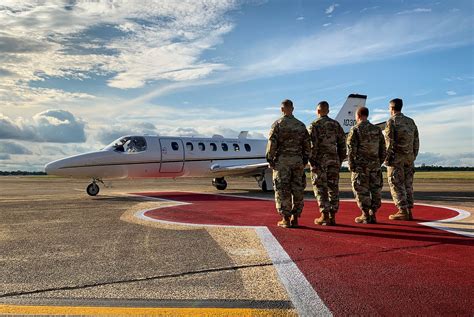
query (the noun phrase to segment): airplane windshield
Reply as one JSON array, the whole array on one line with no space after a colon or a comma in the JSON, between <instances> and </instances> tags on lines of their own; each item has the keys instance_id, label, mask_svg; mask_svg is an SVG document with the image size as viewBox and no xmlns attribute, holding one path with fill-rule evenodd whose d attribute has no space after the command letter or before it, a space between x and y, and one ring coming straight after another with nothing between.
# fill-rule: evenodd
<instances>
[{"instance_id":1,"label":"airplane windshield","mask_svg":"<svg viewBox=\"0 0 474 317\"><path fill-rule=\"evenodd\" d=\"M129 137L124 137L120 138L113 142L104 149L107 150L112 150L118 152L133 153L145 151L147 147L146 139L144 137L136 136Z\"/></svg>"}]
</instances>

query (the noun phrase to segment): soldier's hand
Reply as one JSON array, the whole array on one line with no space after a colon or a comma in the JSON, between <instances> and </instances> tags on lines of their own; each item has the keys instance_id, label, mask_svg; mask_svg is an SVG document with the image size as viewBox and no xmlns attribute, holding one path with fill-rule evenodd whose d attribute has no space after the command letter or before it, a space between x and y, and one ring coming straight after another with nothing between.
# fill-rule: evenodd
<instances>
[{"instance_id":1,"label":"soldier's hand","mask_svg":"<svg viewBox=\"0 0 474 317\"><path fill-rule=\"evenodd\" d=\"M273 169L275 168L275 163L272 161L268 161L269 165L270 168Z\"/></svg>"}]
</instances>

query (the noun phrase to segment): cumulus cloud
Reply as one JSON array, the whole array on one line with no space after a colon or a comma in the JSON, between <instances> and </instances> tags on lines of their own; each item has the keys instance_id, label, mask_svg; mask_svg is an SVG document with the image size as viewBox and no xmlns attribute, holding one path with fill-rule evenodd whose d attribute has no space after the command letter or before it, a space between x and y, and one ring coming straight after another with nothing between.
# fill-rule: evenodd
<instances>
[{"instance_id":1,"label":"cumulus cloud","mask_svg":"<svg viewBox=\"0 0 474 317\"><path fill-rule=\"evenodd\" d=\"M85 124L81 119L77 118L70 112L63 110L55 110L54 109L44 111L35 115L31 121L20 118L14 120L0 113L0 139L11 139L31 141L63 143L76 142L84 142L86 139L84 130Z\"/></svg>"},{"instance_id":2,"label":"cumulus cloud","mask_svg":"<svg viewBox=\"0 0 474 317\"><path fill-rule=\"evenodd\" d=\"M6 141L2 141L4 142L0 142L0 153L6 154L27 155L33 154L32 153L29 149L24 146L17 143Z\"/></svg>"},{"instance_id":3,"label":"cumulus cloud","mask_svg":"<svg viewBox=\"0 0 474 317\"><path fill-rule=\"evenodd\" d=\"M226 17L226 13L236 6L233 0L181 1L145 1L138 0L121 2L99 1L76 1L68 3L54 2L50 3L34 1L10 1L2 4L0 8L0 63L2 67L2 75L0 82L7 80L21 83L53 77L84 79L99 75L112 76L108 82L110 86L123 89L141 87L150 81L161 80L182 81L204 77L217 70L224 69L225 65L205 60L200 56L207 50L220 43L222 36L232 30L233 25Z\"/></svg>"}]
</instances>

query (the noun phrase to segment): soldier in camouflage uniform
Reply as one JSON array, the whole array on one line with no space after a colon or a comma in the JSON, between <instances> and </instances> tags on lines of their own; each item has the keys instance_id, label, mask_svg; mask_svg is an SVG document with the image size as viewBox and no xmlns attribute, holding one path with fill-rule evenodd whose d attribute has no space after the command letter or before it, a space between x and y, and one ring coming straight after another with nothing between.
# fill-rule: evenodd
<instances>
[{"instance_id":1,"label":"soldier in camouflage uniform","mask_svg":"<svg viewBox=\"0 0 474 317\"><path fill-rule=\"evenodd\" d=\"M266 158L273 170L273 181L274 185L276 206L277 210L282 216L282 220L277 223L277 225L285 228L298 226L298 218L303 210L304 200L304 190L306 186L306 177L304 168L308 162L310 147L309 135L304 124L293 116L293 103L289 100L284 100L281 105L282 117L274 122L270 130L266 153Z\"/></svg>"},{"instance_id":2,"label":"soldier in camouflage uniform","mask_svg":"<svg viewBox=\"0 0 474 317\"><path fill-rule=\"evenodd\" d=\"M375 213L381 205L381 192L383 185L381 166L385 158L386 154L384 137L380 128L372 124L367 120L369 113L368 107L360 107L357 111L356 116L357 124L351 129L347 138L348 160L349 168L351 172L351 179L353 191L358 205L362 212L361 216L355 218L355 223L376 223Z\"/></svg>"},{"instance_id":3,"label":"soldier in camouflage uniform","mask_svg":"<svg viewBox=\"0 0 474 317\"><path fill-rule=\"evenodd\" d=\"M417 156L419 149L419 138L417 126L411 118L404 116L401 112L403 101L397 98L390 101L389 106L391 117L387 122L385 130L385 136L387 153L385 160L385 164L387 167L388 181L393 200L398 209L398 212L388 217L392 220L413 220L412 209L414 205L413 190L414 162Z\"/></svg>"},{"instance_id":4,"label":"soldier in camouflage uniform","mask_svg":"<svg viewBox=\"0 0 474 317\"><path fill-rule=\"evenodd\" d=\"M315 224L320 225L336 225L335 216L339 207L339 173L341 164L346 156L345 133L338 122L328 117L329 109L329 105L325 100L318 104L317 109L318 119L312 122L308 130L310 135L311 143L311 150L310 161L311 165L313 189L319 205L321 216L315 220Z\"/></svg>"}]
</instances>

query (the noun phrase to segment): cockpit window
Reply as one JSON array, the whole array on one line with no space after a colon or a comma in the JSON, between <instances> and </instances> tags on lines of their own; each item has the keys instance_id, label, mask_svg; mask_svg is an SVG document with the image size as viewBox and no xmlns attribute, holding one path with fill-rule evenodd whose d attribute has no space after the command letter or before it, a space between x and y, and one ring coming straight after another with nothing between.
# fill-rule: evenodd
<instances>
[{"instance_id":1,"label":"cockpit window","mask_svg":"<svg viewBox=\"0 0 474 317\"><path fill-rule=\"evenodd\" d=\"M118 139L105 148L105 150L112 150L118 152L134 153L139 152L144 152L147 148L147 143L145 137L135 136L129 137L123 137Z\"/></svg>"}]
</instances>

